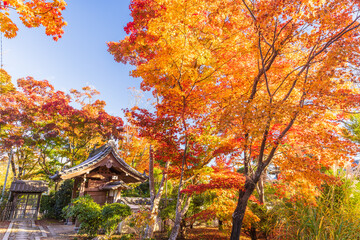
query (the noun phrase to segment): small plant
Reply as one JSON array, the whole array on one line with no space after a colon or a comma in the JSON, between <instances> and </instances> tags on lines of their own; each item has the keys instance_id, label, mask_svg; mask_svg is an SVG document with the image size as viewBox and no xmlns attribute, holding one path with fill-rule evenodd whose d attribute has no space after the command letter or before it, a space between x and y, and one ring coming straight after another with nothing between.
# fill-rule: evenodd
<instances>
[{"instance_id":1,"label":"small plant","mask_svg":"<svg viewBox=\"0 0 360 240\"><path fill-rule=\"evenodd\" d=\"M154 223L149 221L149 212L147 209L143 208L144 209L141 209L132 215L129 220L129 226L135 231L137 236L143 237L145 233L146 227L146 225L154 224Z\"/></svg>"}]
</instances>

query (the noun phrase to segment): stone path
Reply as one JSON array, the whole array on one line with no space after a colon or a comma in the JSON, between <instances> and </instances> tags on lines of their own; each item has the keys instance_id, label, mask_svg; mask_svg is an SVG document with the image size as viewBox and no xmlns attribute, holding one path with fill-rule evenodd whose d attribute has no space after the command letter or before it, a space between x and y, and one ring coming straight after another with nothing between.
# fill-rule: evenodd
<instances>
[{"instance_id":1,"label":"stone path","mask_svg":"<svg viewBox=\"0 0 360 240\"><path fill-rule=\"evenodd\" d=\"M12 221L9 226L3 238L3 240L39 240L42 238L46 238L47 234L43 227L35 225L34 221Z\"/></svg>"}]
</instances>

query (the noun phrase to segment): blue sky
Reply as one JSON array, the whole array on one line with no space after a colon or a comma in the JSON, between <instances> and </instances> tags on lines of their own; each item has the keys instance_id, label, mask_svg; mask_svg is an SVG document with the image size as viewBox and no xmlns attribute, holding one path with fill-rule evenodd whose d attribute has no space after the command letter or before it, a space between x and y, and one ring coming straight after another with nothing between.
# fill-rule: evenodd
<instances>
[{"instance_id":1,"label":"blue sky","mask_svg":"<svg viewBox=\"0 0 360 240\"><path fill-rule=\"evenodd\" d=\"M129 6L130 0L84 1L75 1L67 0L68 5L63 15L68 24L64 29L64 36L56 42L51 37L46 35L42 27L29 29L23 26L17 21L19 28L18 37L11 39L3 39L3 60L4 68L12 77L14 82L21 77L31 76L38 80L47 80L59 90L67 92L72 88L77 89L89 85L94 86L101 94L99 98L106 101L107 105L106 109L111 115L123 116L121 109L131 107L134 101L130 89L132 87L139 88L141 79L135 79L128 76L132 66L115 62L112 55L107 52L107 41L118 41L124 38L126 34L122 28L131 20ZM12 19L15 19L16 15L12 15Z\"/></svg>"}]
</instances>

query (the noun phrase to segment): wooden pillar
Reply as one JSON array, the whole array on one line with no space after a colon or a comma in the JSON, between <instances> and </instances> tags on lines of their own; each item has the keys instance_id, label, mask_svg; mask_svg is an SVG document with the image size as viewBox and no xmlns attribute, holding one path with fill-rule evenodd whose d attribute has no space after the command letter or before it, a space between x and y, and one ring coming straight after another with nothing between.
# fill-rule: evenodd
<instances>
[{"instance_id":1,"label":"wooden pillar","mask_svg":"<svg viewBox=\"0 0 360 240\"><path fill-rule=\"evenodd\" d=\"M37 204L35 216L36 217L34 217L36 221L37 219L40 206L41 197L42 193L39 193L38 195L38 199Z\"/></svg>"},{"instance_id":2,"label":"wooden pillar","mask_svg":"<svg viewBox=\"0 0 360 240\"><path fill-rule=\"evenodd\" d=\"M78 187L80 180L77 176L74 180L74 182L72 192L71 200L72 200L77 197L77 196ZM69 218L66 220L66 224L68 225L72 225L73 223L73 218ZM77 222L76 221L75 219L75 226Z\"/></svg>"},{"instance_id":3,"label":"wooden pillar","mask_svg":"<svg viewBox=\"0 0 360 240\"><path fill-rule=\"evenodd\" d=\"M84 196L85 194L85 188L86 178L86 174L85 174L82 179L80 186L79 196Z\"/></svg>"},{"instance_id":4,"label":"wooden pillar","mask_svg":"<svg viewBox=\"0 0 360 240\"><path fill-rule=\"evenodd\" d=\"M117 201L120 200L121 196L121 189L119 189L121 188L117 189L117 193L114 200L115 202L119 202Z\"/></svg>"},{"instance_id":5,"label":"wooden pillar","mask_svg":"<svg viewBox=\"0 0 360 240\"><path fill-rule=\"evenodd\" d=\"M73 199L77 197L77 193L76 195L78 189L79 179L77 176L74 181L74 185L73 186L71 199Z\"/></svg>"},{"instance_id":6,"label":"wooden pillar","mask_svg":"<svg viewBox=\"0 0 360 240\"><path fill-rule=\"evenodd\" d=\"M14 198L12 202L10 213L10 215L9 219L12 220L10 219L15 219L18 213L17 210L18 194L19 193L14 193Z\"/></svg>"},{"instance_id":7,"label":"wooden pillar","mask_svg":"<svg viewBox=\"0 0 360 240\"><path fill-rule=\"evenodd\" d=\"M85 188L86 178L86 174L84 174L82 180L80 177L80 182L81 182L80 184L79 197L81 197L85 195ZM77 232L78 232L80 224L80 223L77 218L75 222L75 226L74 230Z\"/></svg>"},{"instance_id":8,"label":"wooden pillar","mask_svg":"<svg viewBox=\"0 0 360 240\"><path fill-rule=\"evenodd\" d=\"M26 211L29 197L29 194L26 194L26 201L24 209L22 214L23 216L24 219L25 217Z\"/></svg>"},{"instance_id":9,"label":"wooden pillar","mask_svg":"<svg viewBox=\"0 0 360 240\"><path fill-rule=\"evenodd\" d=\"M106 193L105 204L109 203L109 194L110 190L107 190Z\"/></svg>"}]
</instances>

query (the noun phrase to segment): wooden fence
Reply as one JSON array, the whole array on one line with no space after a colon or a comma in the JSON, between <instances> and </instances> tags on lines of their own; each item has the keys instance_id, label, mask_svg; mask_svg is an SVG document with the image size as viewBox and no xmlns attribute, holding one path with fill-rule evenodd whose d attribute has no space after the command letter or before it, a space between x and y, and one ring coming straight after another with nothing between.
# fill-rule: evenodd
<instances>
[{"instance_id":1,"label":"wooden fence","mask_svg":"<svg viewBox=\"0 0 360 240\"><path fill-rule=\"evenodd\" d=\"M11 219L11 215L15 206L14 202L7 202L7 203L4 208L0 214L0 220L2 221L9 220Z\"/></svg>"}]
</instances>

